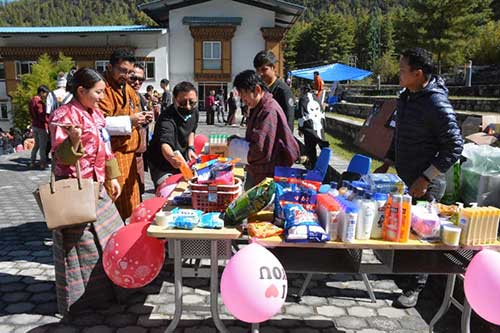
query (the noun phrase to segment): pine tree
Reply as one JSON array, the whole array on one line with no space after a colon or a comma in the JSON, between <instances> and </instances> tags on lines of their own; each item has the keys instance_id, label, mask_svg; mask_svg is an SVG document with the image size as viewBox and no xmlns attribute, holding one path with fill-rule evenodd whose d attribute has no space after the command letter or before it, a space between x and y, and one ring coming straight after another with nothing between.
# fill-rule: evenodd
<instances>
[{"instance_id":1,"label":"pine tree","mask_svg":"<svg viewBox=\"0 0 500 333\"><path fill-rule=\"evenodd\" d=\"M491 15L491 10L490 8L491 0L412 0L409 5L413 10L410 14L406 16L406 24L401 27L407 31L412 30L416 32L414 39L406 41L406 44L411 44L429 49L436 57L439 74L443 64L448 65L464 60L462 50L466 47L467 41L477 35L479 27L485 24ZM406 36L414 35L411 31Z\"/></svg>"},{"instance_id":2,"label":"pine tree","mask_svg":"<svg viewBox=\"0 0 500 333\"><path fill-rule=\"evenodd\" d=\"M379 17L381 16L379 8L373 8L371 13L369 22L368 27L368 47L369 63L368 61L369 68L372 68L373 66L380 57L381 53L381 28L380 21Z\"/></svg>"}]
</instances>

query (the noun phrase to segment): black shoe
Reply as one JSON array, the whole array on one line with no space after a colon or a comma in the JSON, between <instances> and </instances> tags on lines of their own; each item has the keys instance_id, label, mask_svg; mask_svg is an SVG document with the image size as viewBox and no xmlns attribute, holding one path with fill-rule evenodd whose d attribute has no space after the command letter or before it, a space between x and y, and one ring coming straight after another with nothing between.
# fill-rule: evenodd
<instances>
[{"instance_id":1,"label":"black shoe","mask_svg":"<svg viewBox=\"0 0 500 333\"><path fill-rule=\"evenodd\" d=\"M420 291L412 290L408 290L403 292L403 294L398 297L396 301L393 302L393 306L397 308L410 308L415 307L418 301L418 299Z\"/></svg>"}]
</instances>

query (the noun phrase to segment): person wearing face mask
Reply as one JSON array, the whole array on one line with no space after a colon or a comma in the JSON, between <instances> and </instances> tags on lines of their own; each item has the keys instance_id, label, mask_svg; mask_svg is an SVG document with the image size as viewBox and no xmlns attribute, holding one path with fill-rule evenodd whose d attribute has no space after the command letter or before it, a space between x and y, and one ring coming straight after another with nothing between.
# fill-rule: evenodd
<instances>
[{"instance_id":1,"label":"person wearing face mask","mask_svg":"<svg viewBox=\"0 0 500 333\"><path fill-rule=\"evenodd\" d=\"M106 117L106 128L111 136L111 146L119 165L121 175L118 180L122 189L122 193L115 202L121 216L125 221L132 213L133 209L137 207L141 201L139 183L139 176L137 170L136 159L137 151L140 146L140 139L139 130L146 122L146 116L141 110L139 98L134 90L127 82L129 78L134 72L135 57L130 51L123 49L117 49L112 54L104 76L106 83L106 87L104 91L104 96L99 103L99 107ZM109 192L109 184L106 184Z\"/></svg>"},{"instance_id":2,"label":"person wearing face mask","mask_svg":"<svg viewBox=\"0 0 500 333\"><path fill-rule=\"evenodd\" d=\"M123 223L112 200L120 196L121 187L117 179L120 174L117 162L111 150L108 136L105 129L105 117L97 105L104 95L105 83L102 76L95 70L88 68L81 68L74 75L71 91L74 97L71 101L53 111L49 119L49 128L52 139L52 152L56 178L76 178L76 164L79 160L82 178L90 178L100 184L99 198L96 203L97 221L53 231L53 248L58 311L64 315L69 311L74 312L96 304L103 305L114 300L118 291L105 273L102 265L101 254L112 233L123 227ZM106 180L112 187L111 199L102 185Z\"/></svg>"},{"instance_id":3,"label":"person wearing face mask","mask_svg":"<svg viewBox=\"0 0 500 333\"><path fill-rule=\"evenodd\" d=\"M178 150L187 162L197 157L194 147L194 139L199 119L197 90L192 83L184 81L176 85L173 90L173 103L164 110L160 115L157 121L152 139L149 145L147 154L149 159L148 163L152 180L155 188L170 175L180 173L180 162L174 158L174 151Z\"/></svg>"}]
</instances>

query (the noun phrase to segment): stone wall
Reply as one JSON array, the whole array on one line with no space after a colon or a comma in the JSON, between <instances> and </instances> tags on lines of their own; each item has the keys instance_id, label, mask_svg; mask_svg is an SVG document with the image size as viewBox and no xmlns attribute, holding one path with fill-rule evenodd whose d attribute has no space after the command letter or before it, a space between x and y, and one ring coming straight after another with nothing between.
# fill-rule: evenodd
<instances>
[{"instance_id":1,"label":"stone wall","mask_svg":"<svg viewBox=\"0 0 500 333\"><path fill-rule=\"evenodd\" d=\"M344 136L353 140L354 141L362 125L346 120L335 119L327 115L326 120L326 131L333 135L337 135Z\"/></svg>"}]
</instances>

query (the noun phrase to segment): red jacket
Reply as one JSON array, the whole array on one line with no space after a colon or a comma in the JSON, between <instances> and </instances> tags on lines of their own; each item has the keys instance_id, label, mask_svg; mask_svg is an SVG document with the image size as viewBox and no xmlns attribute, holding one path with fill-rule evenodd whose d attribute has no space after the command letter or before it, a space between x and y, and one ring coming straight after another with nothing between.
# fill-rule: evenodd
<instances>
[{"instance_id":1,"label":"red jacket","mask_svg":"<svg viewBox=\"0 0 500 333\"><path fill-rule=\"evenodd\" d=\"M273 177L275 166L284 166L288 167L292 166L299 156L299 147L288 125L286 116L278 103L270 93L266 92L257 106L251 110L247 122L247 128L245 138L249 143L248 162L247 170L254 178L257 184L266 177Z\"/></svg>"},{"instance_id":2,"label":"red jacket","mask_svg":"<svg viewBox=\"0 0 500 333\"><path fill-rule=\"evenodd\" d=\"M29 104L29 111L31 116L32 122L32 127L35 127L43 129L48 129L47 122L47 114L45 110L44 104L40 96L36 95L31 100Z\"/></svg>"}]
</instances>

